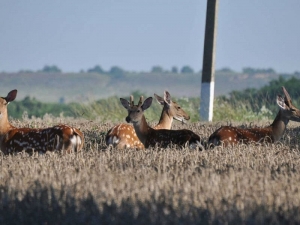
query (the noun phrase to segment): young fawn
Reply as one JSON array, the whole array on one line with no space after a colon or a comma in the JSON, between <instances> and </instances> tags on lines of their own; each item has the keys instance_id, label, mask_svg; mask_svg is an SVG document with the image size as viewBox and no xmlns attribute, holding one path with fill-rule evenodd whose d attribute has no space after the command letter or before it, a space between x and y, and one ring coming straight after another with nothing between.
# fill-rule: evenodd
<instances>
[{"instance_id":1,"label":"young fawn","mask_svg":"<svg viewBox=\"0 0 300 225\"><path fill-rule=\"evenodd\" d=\"M289 120L300 122L300 110L295 107L292 103L292 101L288 93L284 87L282 87L285 96L284 98L279 95L277 97L277 103L280 108L275 119L271 125L263 128L251 128L245 129L229 126L223 126L216 130L209 138L207 147L211 147L221 145L225 146L241 143L247 144L253 142L259 143L262 142L267 142L272 143L278 141L282 136L285 130Z\"/></svg>"},{"instance_id":2,"label":"young fawn","mask_svg":"<svg viewBox=\"0 0 300 225\"><path fill-rule=\"evenodd\" d=\"M126 121L132 123L138 138L143 144L146 147L144 148L153 147L157 145L161 147L166 147L170 144L175 144L180 146L184 146L188 143L194 145L198 145L200 142L200 137L192 131L186 129L180 130L170 130L162 129L156 130L150 127L147 123L144 115L144 111L150 107L152 102L152 97L147 98L143 103L143 98L141 95L138 105L134 105L133 96L130 96L130 103L126 99L120 98L121 104L126 108L128 112L128 116L126 117Z\"/></svg>"},{"instance_id":3,"label":"young fawn","mask_svg":"<svg viewBox=\"0 0 300 225\"><path fill-rule=\"evenodd\" d=\"M144 145L140 141L138 138L132 125L123 123L115 126L109 130L106 136L106 145L112 145L118 149L130 148L144 149ZM178 103L172 101L170 93L166 90L164 93L164 98L161 97L155 94L154 95L159 104L163 105L163 109L160 118L159 122L153 129L171 129L173 119L183 122L190 119L189 115L178 105Z\"/></svg>"},{"instance_id":4,"label":"young fawn","mask_svg":"<svg viewBox=\"0 0 300 225\"><path fill-rule=\"evenodd\" d=\"M47 151L55 151L53 150L64 151L68 153L74 151L79 151L82 149L84 142L84 136L82 132L77 129L63 124L43 129L17 128L11 125L8 120L7 105L15 99L17 94L17 90L13 90L8 93L7 97L0 97L0 145L1 151L5 154L24 151L29 152L35 151L40 153L44 153Z\"/></svg>"}]
</instances>

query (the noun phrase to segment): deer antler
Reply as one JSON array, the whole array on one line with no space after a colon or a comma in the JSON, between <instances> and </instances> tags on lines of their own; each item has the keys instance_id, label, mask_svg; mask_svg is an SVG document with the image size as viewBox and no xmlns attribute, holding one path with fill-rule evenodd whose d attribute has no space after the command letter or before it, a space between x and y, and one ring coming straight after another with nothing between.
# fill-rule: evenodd
<instances>
[{"instance_id":1,"label":"deer antler","mask_svg":"<svg viewBox=\"0 0 300 225\"><path fill-rule=\"evenodd\" d=\"M289 94L284 87L283 85L282 88L285 96L285 100L288 106L289 106L293 103L292 102L291 98Z\"/></svg>"},{"instance_id":2,"label":"deer antler","mask_svg":"<svg viewBox=\"0 0 300 225\"><path fill-rule=\"evenodd\" d=\"M132 94L130 97L130 105L131 107L134 106L134 98Z\"/></svg>"},{"instance_id":3,"label":"deer antler","mask_svg":"<svg viewBox=\"0 0 300 225\"><path fill-rule=\"evenodd\" d=\"M142 105L143 103L143 96L140 96L140 101L139 99L138 107Z\"/></svg>"}]
</instances>

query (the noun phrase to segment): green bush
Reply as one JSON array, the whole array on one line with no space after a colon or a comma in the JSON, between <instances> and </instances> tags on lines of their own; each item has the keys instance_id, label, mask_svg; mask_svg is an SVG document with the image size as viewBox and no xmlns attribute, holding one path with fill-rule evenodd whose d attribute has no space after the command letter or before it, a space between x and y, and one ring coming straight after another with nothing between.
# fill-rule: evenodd
<instances>
[{"instance_id":1,"label":"green bush","mask_svg":"<svg viewBox=\"0 0 300 225\"><path fill-rule=\"evenodd\" d=\"M39 101L34 98L28 97L28 96L23 99L24 100L19 101L15 101L9 104L8 108L9 116L18 119L22 118L22 117L25 111L30 119L32 116L37 117L42 117L46 114L51 114L54 116L59 116L62 114L65 116L72 116L70 117L76 116L76 115L73 110L74 106L74 103L73 103L69 105L65 104L53 103L44 103Z\"/></svg>"}]
</instances>

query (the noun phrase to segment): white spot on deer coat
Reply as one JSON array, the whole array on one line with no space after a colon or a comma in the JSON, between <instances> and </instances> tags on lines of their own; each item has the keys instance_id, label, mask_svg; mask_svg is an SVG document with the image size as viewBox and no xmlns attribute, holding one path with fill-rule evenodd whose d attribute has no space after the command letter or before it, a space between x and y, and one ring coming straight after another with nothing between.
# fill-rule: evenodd
<instances>
[{"instance_id":1,"label":"white spot on deer coat","mask_svg":"<svg viewBox=\"0 0 300 225\"><path fill-rule=\"evenodd\" d=\"M22 147L28 145L29 145L29 143L24 141L25 142L17 141L19 140L14 140L15 143Z\"/></svg>"}]
</instances>

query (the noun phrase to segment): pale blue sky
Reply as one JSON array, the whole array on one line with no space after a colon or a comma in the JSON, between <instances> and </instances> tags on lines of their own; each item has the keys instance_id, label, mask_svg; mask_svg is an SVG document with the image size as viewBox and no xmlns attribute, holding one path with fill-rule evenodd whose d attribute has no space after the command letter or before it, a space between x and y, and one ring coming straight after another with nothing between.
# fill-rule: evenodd
<instances>
[{"instance_id":1,"label":"pale blue sky","mask_svg":"<svg viewBox=\"0 0 300 225\"><path fill-rule=\"evenodd\" d=\"M45 65L56 65L66 72L77 72L82 69L86 70L98 64L107 70L116 65L128 70L139 71L148 71L155 65L159 65L166 69L176 66L180 68L185 65L189 65L197 71L202 69L206 0L61 0L0 0L0 71L18 71L22 69L39 70ZM241 71L243 67L266 68L272 67L275 71L292 73L300 70L299 44L300 40L300 0L219 0L219 5L217 43L216 68L229 67L237 71Z\"/></svg>"}]
</instances>

